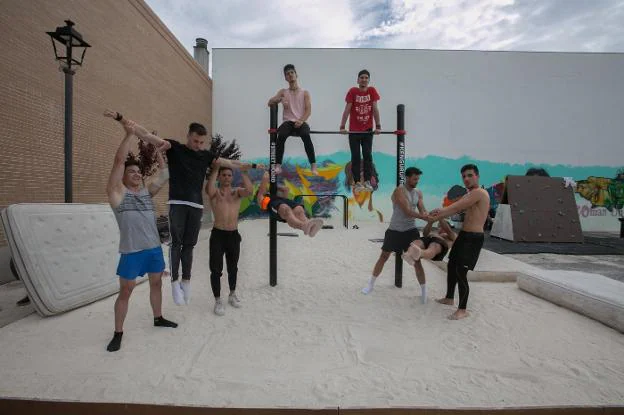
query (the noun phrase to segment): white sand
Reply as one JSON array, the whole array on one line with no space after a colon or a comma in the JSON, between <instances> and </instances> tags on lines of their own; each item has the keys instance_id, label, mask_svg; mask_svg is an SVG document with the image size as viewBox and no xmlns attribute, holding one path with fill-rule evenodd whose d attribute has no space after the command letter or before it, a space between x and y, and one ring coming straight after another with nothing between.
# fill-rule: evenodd
<instances>
[{"instance_id":1,"label":"white sand","mask_svg":"<svg viewBox=\"0 0 624 415\"><path fill-rule=\"evenodd\" d=\"M473 315L464 321L450 321L445 318L454 308L432 302L421 306L418 286L412 270L406 268L403 289L394 288L394 258L388 263L373 293L365 297L360 291L367 281L382 244L369 242L368 238L383 238L384 224L368 224L358 230L322 230L316 237L278 238L278 287L268 285L268 221L241 222L243 240L238 292L245 308L238 310L227 307L225 317L214 316L208 274L208 232L204 232L195 252L192 304L187 307L176 307L171 301L169 280L165 281L164 316L180 323L179 329L152 328L147 283L137 287L131 302L121 351L112 354L104 351L113 330L113 297L57 317L43 318L33 315L0 329L0 396L68 400L238 407L481 407L621 404L624 400L624 336L602 324L522 292L514 283L472 283L469 308ZM437 298L445 293L445 274L436 267L426 263L430 299ZM228 294L226 275L222 278L223 296ZM289 231L280 224L280 231Z\"/></svg>"}]
</instances>

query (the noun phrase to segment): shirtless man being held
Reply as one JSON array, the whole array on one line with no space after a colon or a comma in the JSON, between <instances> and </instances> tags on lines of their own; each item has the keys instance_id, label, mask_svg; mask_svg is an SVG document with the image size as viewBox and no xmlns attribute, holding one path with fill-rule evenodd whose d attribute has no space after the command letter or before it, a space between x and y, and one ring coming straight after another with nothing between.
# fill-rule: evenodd
<instances>
[{"instance_id":1,"label":"shirtless man being held","mask_svg":"<svg viewBox=\"0 0 624 415\"><path fill-rule=\"evenodd\" d=\"M223 268L223 258L225 255L230 291L228 301L232 307L239 308L241 304L236 294L237 268L240 252L241 237L237 229L241 199L253 194L253 186L248 174L248 167L241 167L243 187L232 188L233 172L230 167L212 168L205 190L210 198L214 218L214 222L209 242L209 248L210 256L209 261L211 286L215 300L214 313L222 317L225 312L225 306L220 296L221 288L221 279ZM219 186L216 185L218 175Z\"/></svg>"},{"instance_id":2,"label":"shirtless man being held","mask_svg":"<svg viewBox=\"0 0 624 415\"><path fill-rule=\"evenodd\" d=\"M402 259L412 266L417 261L422 258L434 261L442 261L445 257L457 236L448 223L444 220L440 220L438 230L432 230L433 222L429 222L423 229L423 238L413 241L410 245L407 251L402 254Z\"/></svg>"},{"instance_id":3,"label":"shirtless man being held","mask_svg":"<svg viewBox=\"0 0 624 415\"><path fill-rule=\"evenodd\" d=\"M473 164L467 164L460 169L464 185L468 189L468 193L459 200L451 205L441 209L435 209L429 212L429 221L437 221L463 211L465 215L462 228L457 237L450 252L447 273L447 292L446 297L436 301L442 304L454 305L454 296L455 286L459 284L459 303L457 311L451 315L448 319L457 320L469 316L466 310L469 291L467 276L468 271L474 269L478 260L480 252L484 242L484 226L490 206L489 194L479 186L479 171L477 166Z\"/></svg>"}]
</instances>

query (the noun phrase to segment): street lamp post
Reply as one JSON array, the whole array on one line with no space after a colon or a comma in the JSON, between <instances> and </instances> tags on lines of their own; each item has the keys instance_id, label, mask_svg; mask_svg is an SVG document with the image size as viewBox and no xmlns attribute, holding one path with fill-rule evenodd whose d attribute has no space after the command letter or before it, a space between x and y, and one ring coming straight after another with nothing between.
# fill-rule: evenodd
<instances>
[{"instance_id":1,"label":"street lamp post","mask_svg":"<svg viewBox=\"0 0 624 415\"><path fill-rule=\"evenodd\" d=\"M86 50L90 45L82 39L82 35L73 28L74 24L71 20L65 20L66 25L59 27L53 32L46 32L51 38L54 50L56 60L60 62L60 68L65 74L65 97L64 152L65 160L64 173L65 203L71 203L73 198L72 191L72 147L73 77L75 73L75 68L82 65ZM60 45L57 51L56 41ZM62 55L64 46L66 55Z\"/></svg>"}]
</instances>

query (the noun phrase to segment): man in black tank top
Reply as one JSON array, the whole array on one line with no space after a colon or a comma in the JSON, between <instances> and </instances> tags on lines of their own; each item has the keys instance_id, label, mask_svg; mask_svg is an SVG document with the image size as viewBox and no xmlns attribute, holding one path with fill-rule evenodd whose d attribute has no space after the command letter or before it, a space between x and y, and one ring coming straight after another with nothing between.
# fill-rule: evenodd
<instances>
[{"instance_id":1,"label":"man in black tank top","mask_svg":"<svg viewBox=\"0 0 624 415\"><path fill-rule=\"evenodd\" d=\"M474 270L477 263L484 240L484 227L490 207L490 200L487 191L479 187L479 168L473 164L467 164L460 169L464 185L468 189L468 193L459 200L451 205L441 209L435 209L431 211L429 220L437 221L460 212L465 212L462 228L457 237L450 252L447 270L447 293L445 298L437 300L440 304L454 305L454 298L455 286L459 285L459 302L457 311L448 317L449 319L456 320L462 319L468 316L467 307L467 302L469 294L469 288L467 274L469 270Z\"/></svg>"}]
</instances>

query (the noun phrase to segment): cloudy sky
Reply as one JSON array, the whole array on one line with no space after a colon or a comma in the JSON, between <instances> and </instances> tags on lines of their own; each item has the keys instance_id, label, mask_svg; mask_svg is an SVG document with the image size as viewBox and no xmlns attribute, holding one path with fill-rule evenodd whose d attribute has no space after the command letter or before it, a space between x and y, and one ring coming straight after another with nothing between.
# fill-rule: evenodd
<instances>
[{"instance_id":1,"label":"cloudy sky","mask_svg":"<svg viewBox=\"0 0 624 415\"><path fill-rule=\"evenodd\" d=\"M220 0L146 0L149 5L191 53L196 37L207 38L210 48L306 47L331 48L362 47L385 48L557 51L624 52L624 0Z\"/></svg>"}]
</instances>

